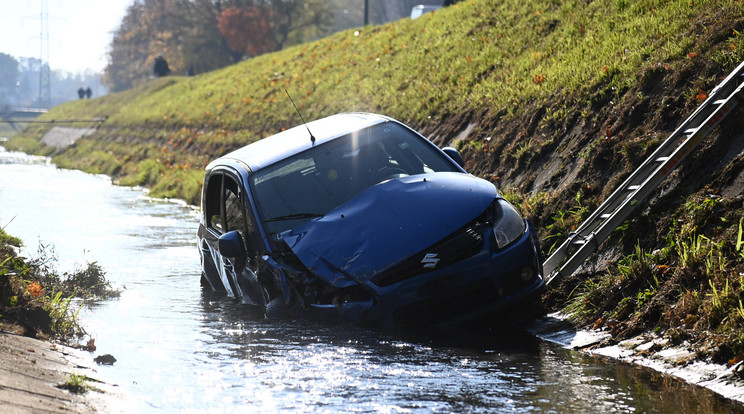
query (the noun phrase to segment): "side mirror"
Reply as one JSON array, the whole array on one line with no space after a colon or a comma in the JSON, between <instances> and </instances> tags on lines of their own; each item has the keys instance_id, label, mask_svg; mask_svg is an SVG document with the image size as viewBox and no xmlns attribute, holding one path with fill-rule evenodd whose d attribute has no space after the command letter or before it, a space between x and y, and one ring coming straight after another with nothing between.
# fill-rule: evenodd
<instances>
[{"instance_id":1,"label":"side mirror","mask_svg":"<svg viewBox=\"0 0 744 414\"><path fill-rule=\"evenodd\" d=\"M453 147L445 147L441 150L446 154L461 167L463 168L465 167L465 163L462 157L459 152L458 150Z\"/></svg>"},{"instance_id":2,"label":"side mirror","mask_svg":"<svg viewBox=\"0 0 744 414\"><path fill-rule=\"evenodd\" d=\"M225 257L235 258L245 254L246 250L241 237L238 231L234 230L221 235L218 239L218 248L221 255Z\"/></svg>"}]
</instances>

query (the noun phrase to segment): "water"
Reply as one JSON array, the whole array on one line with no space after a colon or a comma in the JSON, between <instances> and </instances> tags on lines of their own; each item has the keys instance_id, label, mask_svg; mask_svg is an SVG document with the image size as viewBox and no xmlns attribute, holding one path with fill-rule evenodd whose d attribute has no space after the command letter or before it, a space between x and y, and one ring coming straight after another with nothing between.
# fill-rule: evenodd
<instances>
[{"instance_id":1,"label":"water","mask_svg":"<svg viewBox=\"0 0 744 414\"><path fill-rule=\"evenodd\" d=\"M183 204L149 199L142 190L111 186L108 178L55 168L45 159L0 151L0 227L25 241L27 255L34 255L39 244L54 246L62 271L70 271L96 260L104 269L109 280L123 289L121 297L86 308L81 317L87 331L96 339L97 354L113 354L118 361L112 366L101 366L98 373L127 395L126 412L388 412L393 413L448 412L588 413L592 412L709 413L741 411L742 406L725 401L711 393L648 370L565 350L517 331L470 334L397 333L295 321L272 323L254 322L235 301L203 292L199 286L199 262L195 239L199 212Z\"/></svg>"}]
</instances>

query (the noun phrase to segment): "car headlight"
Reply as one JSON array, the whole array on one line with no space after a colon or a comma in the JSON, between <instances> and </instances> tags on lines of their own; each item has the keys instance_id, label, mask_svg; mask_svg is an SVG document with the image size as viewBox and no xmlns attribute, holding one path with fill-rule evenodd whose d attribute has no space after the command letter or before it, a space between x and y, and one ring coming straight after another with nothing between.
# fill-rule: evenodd
<instances>
[{"instance_id":1,"label":"car headlight","mask_svg":"<svg viewBox=\"0 0 744 414\"><path fill-rule=\"evenodd\" d=\"M526 225L525 221L516 209L507 201L503 199L498 199L494 206L495 210L495 217L492 228L497 244L499 249L503 248L515 241L523 234L526 229Z\"/></svg>"}]
</instances>

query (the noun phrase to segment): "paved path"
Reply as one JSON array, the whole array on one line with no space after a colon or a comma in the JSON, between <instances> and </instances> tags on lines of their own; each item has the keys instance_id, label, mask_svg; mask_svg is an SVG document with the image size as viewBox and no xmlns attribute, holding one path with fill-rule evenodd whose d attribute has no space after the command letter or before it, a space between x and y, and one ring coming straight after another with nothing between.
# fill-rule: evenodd
<instances>
[{"instance_id":1,"label":"paved path","mask_svg":"<svg viewBox=\"0 0 744 414\"><path fill-rule=\"evenodd\" d=\"M70 348L58 345L54 346L49 342L16 335L0 331L0 413L76 413L111 412L112 402L107 394L90 390L84 394L74 394L57 386L66 382L70 374L84 375L94 378L95 373L92 367L73 364L75 350ZM103 390L112 386L94 382L88 383Z\"/></svg>"},{"instance_id":2,"label":"paved path","mask_svg":"<svg viewBox=\"0 0 744 414\"><path fill-rule=\"evenodd\" d=\"M77 128L69 127L55 126L42 137L41 142L49 146L53 146L57 148L63 148L73 144L76 141L82 137L90 134L95 131L95 128Z\"/></svg>"}]
</instances>

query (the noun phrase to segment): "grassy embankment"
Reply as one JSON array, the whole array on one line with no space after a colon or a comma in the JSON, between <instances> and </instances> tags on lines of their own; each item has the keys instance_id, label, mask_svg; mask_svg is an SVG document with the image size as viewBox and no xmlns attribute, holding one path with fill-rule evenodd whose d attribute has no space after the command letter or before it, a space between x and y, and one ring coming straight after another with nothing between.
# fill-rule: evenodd
<instances>
[{"instance_id":1,"label":"grassy embankment","mask_svg":"<svg viewBox=\"0 0 744 414\"><path fill-rule=\"evenodd\" d=\"M307 120L342 111L379 111L421 128L443 122L452 115L484 108L504 109L506 118L523 116L535 106L558 100L563 104L544 118L564 118L568 111L578 110L586 117L592 117L592 101L598 95L621 98L642 69L659 62L678 64L692 52L701 53L694 37L682 36L699 14L722 13L742 15L737 1L668 2L660 6L657 1L631 2L569 2L559 6L553 2L483 1L470 0L415 21L403 20L383 26L343 32L323 40L252 59L240 64L194 78L171 77L144 83L135 89L89 101L78 101L59 106L41 119L109 116L97 135L54 159L58 165L114 175L124 184L153 185L155 194L196 201L200 171L211 158L299 122L283 90L291 92ZM43 151L35 141L47 127L37 126L8 145L36 152ZM740 55L740 39L729 32L735 45L733 53L719 52L714 58L719 65L728 65ZM692 99L697 91L692 85L681 92Z\"/></svg>"},{"instance_id":2,"label":"grassy embankment","mask_svg":"<svg viewBox=\"0 0 744 414\"><path fill-rule=\"evenodd\" d=\"M55 155L57 165L112 175L123 185L149 185L154 196L179 197L196 204L204 165L219 155L300 122L283 91L288 90L308 120L344 111L373 111L393 116L424 132L437 144L451 144L459 132L471 126L469 136L455 142L465 156L471 173L493 180L539 227L546 254L603 200L699 103L730 69L744 58L744 4L733 0L688 1L535 2L469 0L421 18L343 32L322 40L256 58L228 68L192 78L171 77L146 82L129 91L90 101L75 101L55 108L42 119L109 116L95 134L58 153L37 143L48 127L36 126L7 142L10 148ZM672 339L714 343L718 360L743 352L744 312L744 261L739 226L743 202L725 190L735 183L744 161L737 151L723 164L715 154L737 147L727 138L743 122L729 119L705 144L643 212L624 224L606 246L601 266L548 291L548 303L555 308L569 307L579 323L610 327L618 339L646 329L669 333Z\"/></svg>"}]
</instances>

